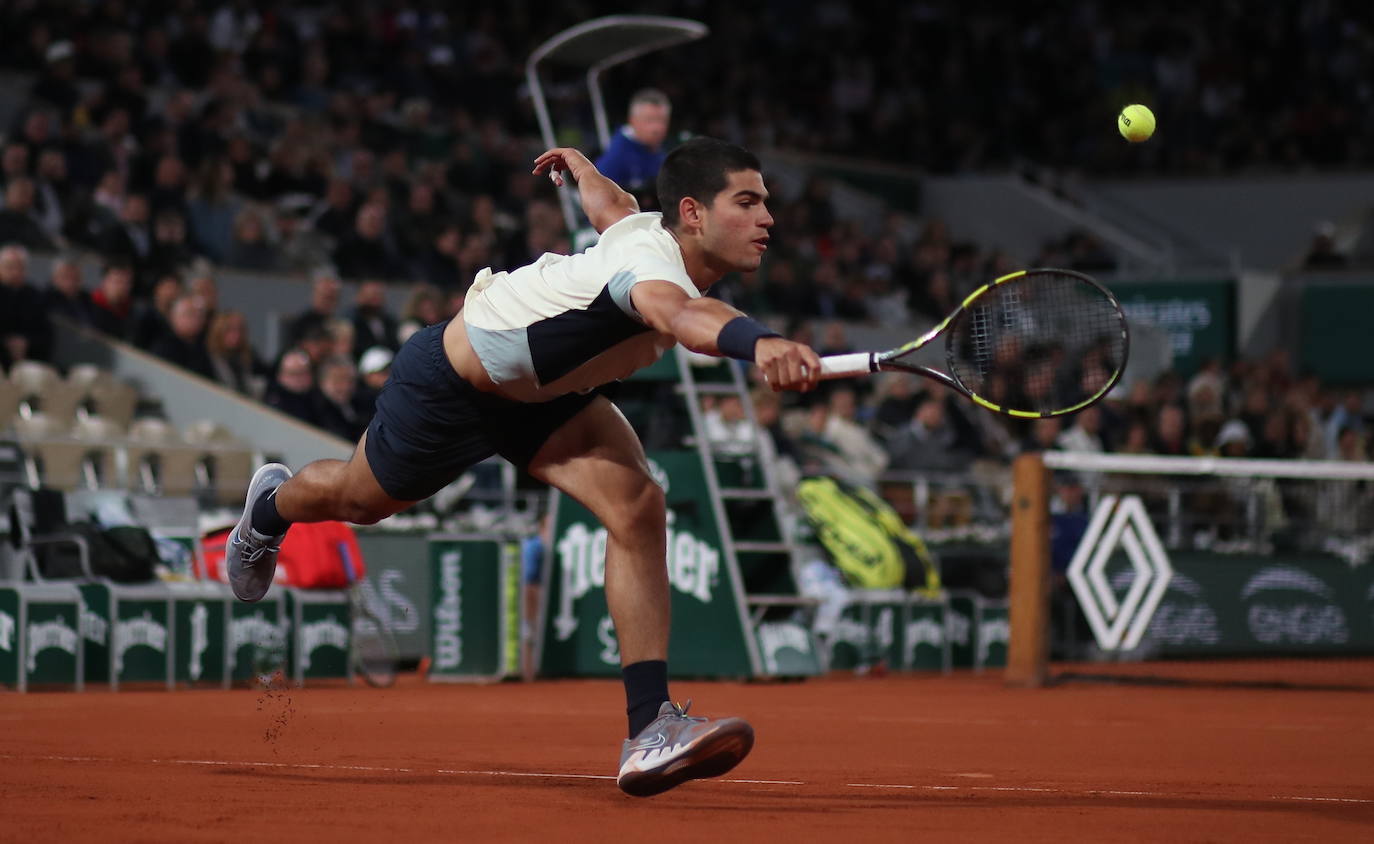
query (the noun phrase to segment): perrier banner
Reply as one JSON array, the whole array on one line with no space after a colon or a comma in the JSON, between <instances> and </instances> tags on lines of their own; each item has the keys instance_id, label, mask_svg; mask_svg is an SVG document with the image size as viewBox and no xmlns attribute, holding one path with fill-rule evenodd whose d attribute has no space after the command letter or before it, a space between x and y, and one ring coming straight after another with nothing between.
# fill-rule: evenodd
<instances>
[{"instance_id":1,"label":"perrier banner","mask_svg":"<svg viewBox=\"0 0 1374 844\"><path fill-rule=\"evenodd\" d=\"M706 677L745 677L759 673L755 642L747 632L742 582L722 551L721 536L697 451L664 451L649 454L650 467L667 496L667 565L670 583L672 614L669 667L675 676ZM566 496L554 496L554 530L546 568L539 665L542 676L618 676L620 664L619 645L607 606L604 588L607 532L590 512Z\"/></svg>"}]
</instances>

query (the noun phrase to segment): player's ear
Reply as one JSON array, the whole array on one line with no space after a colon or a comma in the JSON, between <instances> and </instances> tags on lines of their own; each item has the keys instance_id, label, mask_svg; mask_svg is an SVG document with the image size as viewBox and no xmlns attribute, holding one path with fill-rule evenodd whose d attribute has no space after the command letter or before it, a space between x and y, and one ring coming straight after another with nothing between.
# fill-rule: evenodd
<instances>
[{"instance_id":1,"label":"player's ear","mask_svg":"<svg viewBox=\"0 0 1374 844\"><path fill-rule=\"evenodd\" d=\"M683 196L679 203L679 219L684 226L691 227L701 227L703 220L703 213L705 209L702 203L690 196Z\"/></svg>"}]
</instances>

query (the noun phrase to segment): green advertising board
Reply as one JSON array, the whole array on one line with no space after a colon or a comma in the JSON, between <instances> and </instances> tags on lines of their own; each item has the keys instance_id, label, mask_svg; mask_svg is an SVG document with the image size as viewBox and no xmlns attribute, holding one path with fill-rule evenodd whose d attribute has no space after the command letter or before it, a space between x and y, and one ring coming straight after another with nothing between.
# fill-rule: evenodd
<instances>
[{"instance_id":1,"label":"green advertising board","mask_svg":"<svg viewBox=\"0 0 1374 844\"><path fill-rule=\"evenodd\" d=\"M764 674L775 677L796 677L815 676L822 672L821 654L816 638L808 626L794 621L764 621L756 624L755 631Z\"/></svg>"},{"instance_id":2,"label":"green advertising board","mask_svg":"<svg viewBox=\"0 0 1374 844\"><path fill-rule=\"evenodd\" d=\"M288 632L289 622L282 590L274 590L257 603L232 602L230 606L229 633L230 674L233 682L250 682L288 669Z\"/></svg>"},{"instance_id":3,"label":"green advertising board","mask_svg":"<svg viewBox=\"0 0 1374 844\"><path fill-rule=\"evenodd\" d=\"M963 590L953 590L949 593L948 614L946 620L946 630L950 645L952 666L957 667L970 667L978 671L988 668L1005 666L1010 633L1008 602L1003 599L989 599L977 593Z\"/></svg>"},{"instance_id":4,"label":"green advertising board","mask_svg":"<svg viewBox=\"0 0 1374 844\"><path fill-rule=\"evenodd\" d=\"M518 560L519 545L506 537L472 535L432 536L430 541L432 629L433 633L429 679L442 682L491 681L521 675L521 589Z\"/></svg>"},{"instance_id":5,"label":"green advertising board","mask_svg":"<svg viewBox=\"0 0 1374 844\"><path fill-rule=\"evenodd\" d=\"M650 469L667 496L667 565L670 584L672 618L669 670L678 677L743 677L759 675L762 668L744 610L744 596L739 574L724 555L716 512L709 497L700 456L696 451L660 451L649 453ZM545 570L538 664L543 676L619 676L620 665L619 645L605 599L606 531L585 508L565 496L555 494L553 508L554 533Z\"/></svg>"},{"instance_id":6,"label":"green advertising board","mask_svg":"<svg viewBox=\"0 0 1374 844\"><path fill-rule=\"evenodd\" d=\"M33 686L67 685L80 690L83 684L83 656L79 637L80 597L75 587L64 585L11 584L0 587L0 684L24 691Z\"/></svg>"},{"instance_id":7,"label":"green advertising board","mask_svg":"<svg viewBox=\"0 0 1374 844\"><path fill-rule=\"evenodd\" d=\"M399 659L416 661L429 654L432 641L430 602L431 577L428 534L417 532L371 531L359 529L356 534L366 568L366 576L361 584L362 598L367 607L387 628L396 640Z\"/></svg>"},{"instance_id":8,"label":"green advertising board","mask_svg":"<svg viewBox=\"0 0 1374 844\"><path fill-rule=\"evenodd\" d=\"M833 669L853 669L881 664L891 670L921 670L944 671L949 669L950 656L946 633L946 603L944 599L932 599L895 590L855 590L827 642L829 647L829 667Z\"/></svg>"},{"instance_id":9,"label":"green advertising board","mask_svg":"<svg viewBox=\"0 0 1374 844\"><path fill-rule=\"evenodd\" d=\"M1253 556L1174 552L1169 556L1173 574L1141 642L1146 653L1164 656L1318 654L1374 653L1374 565L1352 566L1338 558L1315 556ZM1129 586L1133 576L1129 570L1120 570L1111 576L1112 587Z\"/></svg>"},{"instance_id":10,"label":"green advertising board","mask_svg":"<svg viewBox=\"0 0 1374 844\"><path fill-rule=\"evenodd\" d=\"M1361 352L1369 338L1369 315L1374 307L1374 283L1308 283L1301 292L1299 362L1300 370L1314 373L1324 382L1347 384L1366 384L1374 380L1374 358Z\"/></svg>"},{"instance_id":11,"label":"green advertising board","mask_svg":"<svg viewBox=\"0 0 1374 844\"><path fill-rule=\"evenodd\" d=\"M284 589L284 593L291 621L292 641L290 649L292 677L297 686L312 678L340 678L350 676L350 648L351 612L349 594L346 590L320 590Z\"/></svg>"},{"instance_id":12,"label":"green advertising board","mask_svg":"<svg viewBox=\"0 0 1374 844\"><path fill-rule=\"evenodd\" d=\"M124 683L163 683L170 689L174 683L174 642L171 592L161 583L130 585L107 583L84 583L79 586L87 611L94 617L88 620L83 610L86 679L90 682L106 682L116 691Z\"/></svg>"},{"instance_id":13,"label":"green advertising board","mask_svg":"<svg viewBox=\"0 0 1374 844\"><path fill-rule=\"evenodd\" d=\"M1156 326L1168 336L1173 352L1173 367L1185 376L1191 375L1210 357L1228 359L1234 355L1236 344L1236 299L1235 282L1231 280L1200 280L1195 281L1141 282L1115 282L1110 287L1120 301L1129 322Z\"/></svg>"},{"instance_id":14,"label":"green advertising board","mask_svg":"<svg viewBox=\"0 0 1374 844\"><path fill-rule=\"evenodd\" d=\"M188 581L165 584L173 596L174 678L178 684L190 686L228 687L230 678L228 639L230 604L234 596L224 584L206 581Z\"/></svg>"}]
</instances>

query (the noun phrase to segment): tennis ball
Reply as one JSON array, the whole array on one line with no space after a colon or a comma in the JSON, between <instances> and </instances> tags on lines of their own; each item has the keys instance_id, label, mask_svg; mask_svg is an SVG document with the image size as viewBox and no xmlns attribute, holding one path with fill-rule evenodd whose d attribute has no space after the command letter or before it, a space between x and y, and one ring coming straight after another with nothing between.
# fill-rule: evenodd
<instances>
[{"instance_id":1,"label":"tennis ball","mask_svg":"<svg viewBox=\"0 0 1374 844\"><path fill-rule=\"evenodd\" d=\"M1138 104L1133 104L1124 108L1118 116L1118 127L1122 136L1132 143L1139 143L1149 139L1155 130L1156 123L1154 115L1148 107Z\"/></svg>"}]
</instances>

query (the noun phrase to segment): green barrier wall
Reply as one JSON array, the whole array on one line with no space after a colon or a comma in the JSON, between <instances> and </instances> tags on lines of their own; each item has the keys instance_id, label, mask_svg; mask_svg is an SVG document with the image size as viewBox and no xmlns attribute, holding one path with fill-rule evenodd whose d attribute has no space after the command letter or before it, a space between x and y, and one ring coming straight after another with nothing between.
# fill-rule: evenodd
<instances>
[{"instance_id":1,"label":"green barrier wall","mask_svg":"<svg viewBox=\"0 0 1374 844\"><path fill-rule=\"evenodd\" d=\"M668 570L671 587L672 621L669 666L675 676L708 677L747 677L761 672L756 645L743 612L744 594L738 573L727 564L699 456L696 451L662 451L649 454L651 467L666 493L668 514ZM604 588L606 532L587 509L559 494L554 500L554 532L544 587L539 667L543 676L619 676L619 646L606 604Z\"/></svg>"},{"instance_id":2,"label":"green barrier wall","mask_svg":"<svg viewBox=\"0 0 1374 844\"><path fill-rule=\"evenodd\" d=\"M433 643L429 676L432 681L492 681L520 675L521 600L517 544L500 536L432 536L429 547Z\"/></svg>"},{"instance_id":3,"label":"green barrier wall","mask_svg":"<svg viewBox=\"0 0 1374 844\"><path fill-rule=\"evenodd\" d=\"M1165 656L1311 654L1374 653L1374 565L1351 566L1341 559L1314 556L1296 557L1262 557L1176 552L1169 557L1175 572L1145 634L1143 644L1150 652ZM1130 584L1132 574L1127 568L1109 572L1113 588Z\"/></svg>"}]
</instances>

